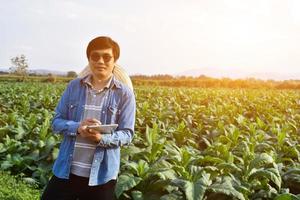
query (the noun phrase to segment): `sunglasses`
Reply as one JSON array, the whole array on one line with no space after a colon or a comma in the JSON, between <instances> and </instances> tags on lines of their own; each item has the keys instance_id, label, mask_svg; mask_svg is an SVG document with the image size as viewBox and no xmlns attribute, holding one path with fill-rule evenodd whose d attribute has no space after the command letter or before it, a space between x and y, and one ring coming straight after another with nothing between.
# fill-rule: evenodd
<instances>
[{"instance_id":1,"label":"sunglasses","mask_svg":"<svg viewBox=\"0 0 300 200\"><path fill-rule=\"evenodd\" d=\"M90 58L92 61L97 62L98 62L101 57L102 57L103 61L106 63L107 63L114 57L107 53L101 54L100 54L96 52L93 53L91 53Z\"/></svg>"}]
</instances>

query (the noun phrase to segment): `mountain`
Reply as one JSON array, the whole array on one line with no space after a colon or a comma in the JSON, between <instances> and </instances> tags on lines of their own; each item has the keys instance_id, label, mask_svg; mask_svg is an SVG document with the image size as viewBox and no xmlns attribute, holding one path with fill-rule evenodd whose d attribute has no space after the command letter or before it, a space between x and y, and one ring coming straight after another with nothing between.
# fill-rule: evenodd
<instances>
[{"instance_id":1,"label":"mountain","mask_svg":"<svg viewBox=\"0 0 300 200\"><path fill-rule=\"evenodd\" d=\"M30 69L27 71L31 74L33 73L39 75L48 75L50 73L54 75L65 76L67 75L67 72L54 70L37 69L36 69ZM9 72L9 67L0 67L0 72Z\"/></svg>"},{"instance_id":2,"label":"mountain","mask_svg":"<svg viewBox=\"0 0 300 200\"><path fill-rule=\"evenodd\" d=\"M37 69L36 69L33 69L29 70L29 73L34 73L38 75L48 75L50 73L54 75L65 76L67 75L67 72L60 71L54 70Z\"/></svg>"},{"instance_id":3,"label":"mountain","mask_svg":"<svg viewBox=\"0 0 300 200\"><path fill-rule=\"evenodd\" d=\"M9 68L7 67L0 67L0 72L9 72Z\"/></svg>"},{"instance_id":4,"label":"mountain","mask_svg":"<svg viewBox=\"0 0 300 200\"><path fill-rule=\"evenodd\" d=\"M220 69L212 67L211 68L207 67L203 68L197 68L191 69L175 74L175 76L188 76L197 77L201 75L204 75L209 77L218 78L222 78L226 77L227 78L238 79L253 78L265 80L273 79L274 80L289 80L291 79L300 80L300 72L295 73L295 72L278 73L276 72L247 72L239 70L228 70Z\"/></svg>"}]
</instances>

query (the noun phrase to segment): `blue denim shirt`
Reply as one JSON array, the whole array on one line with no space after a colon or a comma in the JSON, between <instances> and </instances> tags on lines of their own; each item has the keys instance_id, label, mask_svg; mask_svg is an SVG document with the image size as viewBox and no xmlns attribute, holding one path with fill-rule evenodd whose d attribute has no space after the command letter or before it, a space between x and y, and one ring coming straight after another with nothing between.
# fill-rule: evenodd
<instances>
[{"instance_id":1,"label":"blue denim shirt","mask_svg":"<svg viewBox=\"0 0 300 200\"><path fill-rule=\"evenodd\" d=\"M97 145L92 163L90 176L89 179L89 185L92 186L103 184L112 179L116 179L120 168L120 146L128 144L132 141L134 133L135 115L136 105L133 91L125 85L113 77L109 88L107 89L109 93L108 97L104 101L103 107L99 121L103 124L110 124L114 123L118 124L118 128L110 134L103 134L102 139ZM53 169L54 175L60 178L68 179L69 177L73 154L77 131L84 111L84 107L86 99L86 86L83 82L83 78L78 78L70 82L63 94L55 110L55 115L52 121L52 128L55 133L63 134L63 139L60 148L58 156L54 164Z\"/></svg>"}]
</instances>

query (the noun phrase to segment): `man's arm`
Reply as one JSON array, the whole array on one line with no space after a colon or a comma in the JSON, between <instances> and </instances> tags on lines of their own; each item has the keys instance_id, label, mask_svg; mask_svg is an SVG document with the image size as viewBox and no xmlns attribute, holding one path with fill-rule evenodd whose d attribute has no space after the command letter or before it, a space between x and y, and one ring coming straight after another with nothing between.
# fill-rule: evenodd
<instances>
[{"instance_id":1,"label":"man's arm","mask_svg":"<svg viewBox=\"0 0 300 200\"><path fill-rule=\"evenodd\" d=\"M80 123L81 122L76 122L71 120L67 120L68 111L68 107L70 92L71 82L67 87L62 96L55 110L55 114L53 119L52 120L52 128L53 132L70 136L76 136L78 127L79 127Z\"/></svg>"},{"instance_id":2,"label":"man's arm","mask_svg":"<svg viewBox=\"0 0 300 200\"><path fill-rule=\"evenodd\" d=\"M120 113L118 122L118 126L117 131L115 131L110 134L102 134L102 135L101 139L97 146L106 147L115 147L129 144L132 141L134 133L135 118L136 104L134 95L133 91L132 91L128 89L128 90L123 97L121 105Z\"/></svg>"}]
</instances>

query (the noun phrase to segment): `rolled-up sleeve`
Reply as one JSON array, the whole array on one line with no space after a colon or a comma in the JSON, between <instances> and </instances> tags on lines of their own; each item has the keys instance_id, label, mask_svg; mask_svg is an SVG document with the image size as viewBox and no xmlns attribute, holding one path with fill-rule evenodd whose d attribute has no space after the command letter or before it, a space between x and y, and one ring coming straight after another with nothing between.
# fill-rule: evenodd
<instances>
[{"instance_id":1,"label":"rolled-up sleeve","mask_svg":"<svg viewBox=\"0 0 300 200\"><path fill-rule=\"evenodd\" d=\"M127 145L132 141L134 134L135 117L136 105L135 97L133 92L129 88L123 96L120 104L120 113L118 121L118 127L116 131L114 131L110 134L102 134L102 138L100 142L99 141L98 146L105 147L116 147L120 146Z\"/></svg>"}]
</instances>

